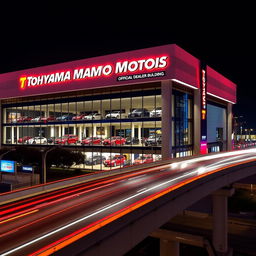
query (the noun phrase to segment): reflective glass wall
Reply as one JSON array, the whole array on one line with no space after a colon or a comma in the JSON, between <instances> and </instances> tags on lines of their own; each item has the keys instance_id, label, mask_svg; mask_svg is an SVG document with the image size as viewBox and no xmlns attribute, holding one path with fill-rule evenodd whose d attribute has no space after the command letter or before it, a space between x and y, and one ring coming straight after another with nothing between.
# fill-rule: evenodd
<instances>
[{"instance_id":1,"label":"reflective glass wall","mask_svg":"<svg viewBox=\"0 0 256 256\"><path fill-rule=\"evenodd\" d=\"M124 166L151 162L161 160L162 133L161 128L162 105L160 84L156 84L125 87L118 90L112 88L82 92L78 92L56 95L13 100L3 104L3 129L2 144L11 145L23 145L41 147L57 145L82 151L85 157L85 163L81 168L91 168L98 169L119 168ZM173 157L180 157L192 154L193 142L193 103L191 94L174 89L172 97L173 120Z\"/></svg>"}]
</instances>

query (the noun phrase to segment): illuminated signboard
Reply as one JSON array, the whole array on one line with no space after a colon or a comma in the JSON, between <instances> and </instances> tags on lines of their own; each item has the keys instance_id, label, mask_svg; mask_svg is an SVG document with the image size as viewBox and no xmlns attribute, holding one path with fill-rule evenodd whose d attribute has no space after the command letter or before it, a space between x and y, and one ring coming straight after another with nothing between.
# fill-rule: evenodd
<instances>
[{"instance_id":1,"label":"illuminated signboard","mask_svg":"<svg viewBox=\"0 0 256 256\"><path fill-rule=\"evenodd\" d=\"M205 65L201 63L200 75L200 79L201 97L201 135L200 152L201 154L205 154L208 152L207 145L207 103L206 99L207 89L207 80L206 69L206 65Z\"/></svg>"},{"instance_id":2,"label":"illuminated signboard","mask_svg":"<svg viewBox=\"0 0 256 256\"><path fill-rule=\"evenodd\" d=\"M3 160L1 160L0 163L0 168L1 172L15 173L16 171L16 166L15 161Z\"/></svg>"},{"instance_id":3,"label":"illuminated signboard","mask_svg":"<svg viewBox=\"0 0 256 256\"><path fill-rule=\"evenodd\" d=\"M143 58L135 60L130 60L118 61L114 63L107 63L103 65L98 65L75 68L73 69L46 74L30 75L24 75L19 78L19 86L22 90L39 86L50 85L68 82L99 78L104 77L109 77L115 75L117 81L131 80L138 79L158 77L165 76L165 70L169 63L169 58L166 54L161 56Z\"/></svg>"},{"instance_id":4,"label":"illuminated signboard","mask_svg":"<svg viewBox=\"0 0 256 256\"><path fill-rule=\"evenodd\" d=\"M22 166L21 169L22 172L28 173L32 173L33 171L33 166Z\"/></svg>"}]
</instances>

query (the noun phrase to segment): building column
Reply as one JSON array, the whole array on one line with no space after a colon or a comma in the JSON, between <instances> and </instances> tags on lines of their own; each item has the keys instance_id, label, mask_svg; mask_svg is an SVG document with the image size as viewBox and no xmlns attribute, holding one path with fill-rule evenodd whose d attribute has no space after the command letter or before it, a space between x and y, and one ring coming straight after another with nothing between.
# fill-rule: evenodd
<instances>
[{"instance_id":1,"label":"building column","mask_svg":"<svg viewBox=\"0 0 256 256\"><path fill-rule=\"evenodd\" d=\"M172 81L170 80L166 80L161 82L161 87L162 107L162 143L162 158L163 160L170 159L172 156Z\"/></svg>"},{"instance_id":2,"label":"building column","mask_svg":"<svg viewBox=\"0 0 256 256\"><path fill-rule=\"evenodd\" d=\"M50 128L50 137L54 137L55 135L55 128L56 127L52 126Z\"/></svg>"},{"instance_id":3,"label":"building column","mask_svg":"<svg viewBox=\"0 0 256 256\"><path fill-rule=\"evenodd\" d=\"M78 127L78 136L80 142L82 139L82 127L80 124Z\"/></svg>"},{"instance_id":4,"label":"building column","mask_svg":"<svg viewBox=\"0 0 256 256\"><path fill-rule=\"evenodd\" d=\"M93 126L93 132L92 136L95 137L97 136L97 128L96 124L94 125Z\"/></svg>"},{"instance_id":5,"label":"building column","mask_svg":"<svg viewBox=\"0 0 256 256\"><path fill-rule=\"evenodd\" d=\"M194 113L193 128L194 140L193 142L194 146L193 151L193 155L198 155L200 154L201 136L201 111L200 90L194 90Z\"/></svg>"},{"instance_id":6,"label":"building column","mask_svg":"<svg viewBox=\"0 0 256 256\"><path fill-rule=\"evenodd\" d=\"M179 242L175 241L168 240L161 238L160 239L160 256L179 256Z\"/></svg>"},{"instance_id":7,"label":"building column","mask_svg":"<svg viewBox=\"0 0 256 256\"><path fill-rule=\"evenodd\" d=\"M11 144L14 144L14 126L11 126Z\"/></svg>"},{"instance_id":8,"label":"building column","mask_svg":"<svg viewBox=\"0 0 256 256\"><path fill-rule=\"evenodd\" d=\"M141 127L142 129L141 124L139 124L138 127L138 138L140 142L141 140Z\"/></svg>"},{"instance_id":9,"label":"building column","mask_svg":"<svg viewBox=\"0 0 256 256\"><path fill-rule=\"evenodd\" d=\"M232 150L232 105L233 104L229 103L227 105L227 118L226 133L227 149L228 150Z\"/></svg>"},{"instance_id":10,"label":"building column","mask_svg":"<svg viewBox=\"0 0 256 256\"><path fill-rule=\"evenodd\" d=\"M65 126L63 124L61 127L61 136L64 136L65 134Z\"/></svg>"},{"instance_id":11,"label":"building column","mask_svg":"<svg viewBox=\"0 0 256 256\"><path fill-rule=\"evenodd\" d=\"M212 198L213 220L213 245L216 251L219 255L227 255L229 249L228 246L228 210L227 201L228 197L232 196L234 192L234 188L226 188L228 189L223 188L213 193Z\"/></svg>"},{"instance_id":12,"label":"building column","mask_svg":"<svg viewBox=\"0 0 256 256\"><path fill-rule=\"evenodd\" d=\"M20 135L19 134L19 126L17 126L16 129L17 129L16 136L16 143L17 143Z\"/></svg>"}]
</instances>

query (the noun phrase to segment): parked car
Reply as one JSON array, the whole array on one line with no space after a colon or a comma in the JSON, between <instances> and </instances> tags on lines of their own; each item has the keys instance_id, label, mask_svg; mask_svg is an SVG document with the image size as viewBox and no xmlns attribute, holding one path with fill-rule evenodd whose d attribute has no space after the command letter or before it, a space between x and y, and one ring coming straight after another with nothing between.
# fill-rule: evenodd
<instances>
[{"instance_id":1,"label":"parked car","mask_svg":"<svg viewBox=\"0 0 256 256\"><path fill-rule=\"evenodd\" d=\"M56 144L66 144L64 145L72 144L76 144L78 141L78 136L76 135L65 135L61 137L56 139L56 141L55 139Z\"/></svg>"},{"instance_id":2,"label":"parked car","mask_svg":"<svg viewBox=\"0 0 256 256\"><path fill-rule=\"evenodd\" d=\"M47 138L47 143L50 144L55 144L56 142L57 137L49 137L51 138Z\"/></svg>"},{"instance_id":3,"label":"parked car","mask_svg":"<svg viewBox=\"0 0 256 256\"><path fill-rule=\"evenodd\" d=\"M32 119L32 117L26 116L22 116L18 118L17 121L18 122L30 122Z\"/></svg>"},{"instance_id":4,"label":"parked car","mask_svg":"<svg viewBox=\"0 0 256 256\"><path fill-rule=\"evenodd\" d=\"M100 145L102 143L102 139L98 137L86 137L88 138L84 138L81 140L81 144L84 145Z\"/></svg>"},{"instance_id":5,"label":"parked car","mask_svg":"<svg viewBox=\"0 0 256 256\"><path fill-rule=\"evenodd\" d=\"M111 157L103 162L103 163L105 167L109 166L110 167L114 167L120 165L118 166L124 165L126 160L125 156L121 155L116 155L113 157Z\"/></svg>"},{"instance_id":6,"label":"parked car","mask_svg":"<svg viewBox=\"0 0 256 256\"><path fill-rule=\"evenodd\" d=\"M96 156L89 157L89 158L85 160L85 164L88 165L93 165L100 164L107 159L106 158L106 157L100 155L96 155Z\"/></svg>"},{"instance_id":7,"label":"parked car","mask_svg":"<svg viewBox=\"0 0 256 256\"><path fill-rule=\"evenodd\" d=\"M37 116L39 117L32 118L31 121L32 122L40 122L41 120L41 116Z\"/></svg>"},{"instance_id":8,"label":"parked car","mask_svg":"<svg viewBox=\"0 0 256 256\"><path fill-rule=\"evenodd\" d=\"M126 143L126 139L122 137L118 136L113 136L115 137L111 137L103 140L103 145L112 145L110 146L117 145L124 145Z\"/></svg>"},{"instance_id":9,"label":"parked car","mask_svg":"<svg viewBox=\"0 0 256 256\"><path fill-rule=\"evenodd\" d=\"M153 160L152 155L143 155L134 160L134 164L136 165L138 164L149 163L153 162Z\"/></svg>"},{"instance_id":10,"label":"parked car","mask_svg":"<svg viewBox=\"0 0 256 256\"><path fill-rule=\"evenodd\" d=\"M67 121L72 120L72 118L76 115L72 114L66 114L61 116L60 116L55 119L58 121Z\"/></svg>"},{"instance_id":11,"label":"parked car","mask_svg":"<svg viewBox=\"0 0 256 256\"><path fill-rule=\"evenodd\" d=\"M114 112L109 112L111 113L106 114L105 118L108 119L117 119L124 118L125 117L124 113L123 113L120 111L112 111Z\"/></svg>"},{"instance_id":12,"label":"parked car","mask_svg":"<svg viewBox=\"0 0 256 256\"><path fill-rule=\"evenodd\" d=\"M150 112L150 117L161 117L162 115L162 108L160 107L158 107L154 109Z\"/></svg>"},{"instance_id":13,"label":"parked car","mask_svg":"<svg viewBox=\"0 0 256 256\"><path fill-rule=\"evenodd\" d=\"M18 143L28 143L28 140L32 138L31 136L24 136L18 139Z\"/></svg>"},{"instance_id":14,"label":"parked car","mask_svg":"<svg viewBox=\"0 0 256 256\"><path fill-rule=\"evenodd\" d=\"M41 121L45 122L54 121L55 119L55 117L53 116L50 116L46 117L41 117Z\"/></svg>"},{"instance_id":15,"label":"parked car","mask_svg":"<svg viewBox=\"0 0 256 256\"><path fill-rule=\"evenodd\" d=\"M41 137L37 136L39 137L34 137L28 140L28 144L46 144L47 143L47 139L45 137Z\"/></svg>"},{"instance_id":16,"label":"parked car","mask_svg":"<svg viewBox=\"0 0 256 256\"><path fill-rule=\"evenodd\" d=\"M73 120L81 120L87 115L83 114L78 114L80 115L73 116L72 119Z\"/></svg>"},{"instance_id":17,"label":"parked car","mask_svg":"<svg viewBox=\"0 0 256 256\"><path fill-rule=\"evenodd\" d=\"M91 114L84 116L84 118L82 119L87 120L98 120L102 119L102 118L101 114L97 113L91 113Z\"/></svg>"},{"instance_id":18,"label":"parked car","mask_svg":"<svg viewBox=\"0 0 256 256\"><path fill-rule=\"evenodd\" d=\"M157 146L162 144L162 139L161 135L158 135L154 136L156 135L153 135L149 136L149 137L145 139L145 146Z\"/></svg>"},{"instance_id":19,"label":"parked car","mask_svg":"<svg viewBox=\"0 0 256 256\"><path fill-rule=\"evenodd\" d=\"M149 117L150 115L150 113L147 109L143 108L137 108L139 109L134 109L133 111L128 114L128 118L132 118L143 117Z\"/></svg>"},{"instance_id":20,"label":"parked car","mask_svg":"<svg viewBox=\"0 0 256 256\"><path fill-rule=\"evenodd\" d=\"M139 140L137 137L127 137L126 139L126 143L124 144L130 145L139 144L140 141Z\"/></svg>"}]
</instances>

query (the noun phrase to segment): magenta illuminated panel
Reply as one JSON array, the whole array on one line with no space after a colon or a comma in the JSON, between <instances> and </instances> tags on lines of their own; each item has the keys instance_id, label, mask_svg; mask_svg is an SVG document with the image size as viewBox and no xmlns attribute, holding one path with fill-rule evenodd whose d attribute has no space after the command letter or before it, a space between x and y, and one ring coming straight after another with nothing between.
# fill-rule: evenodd
<instances>
[{"instance_id":1,"label":"magenta illuminated panel","mask_svg":"<svg viewBox=\"0 0 256 256\"><path fill-rule=\"evenodd\" d=\"M233 103L236 103L236 85L225 77L220 74L213 69L208 66L207 67L207 79L208 93L209 93L213 95L229 101Z\"/></svg>"},{"instance_id":2,"label":"magenta illuminated panel","mask_svg":"<svg viewBox=\"0 0 256 256\"><path fill-rule=\"evenodd\" d=\"M120 86L130 84L136 84L148 82L153 82L171 79L179 81L199 89L199 60L175 44L161 46L114 54L52 65L45 66L3 74L0 75L0 99L57 93L60 92L66 92L113 86ZM215 71L208 67L208 80L209 92L233 102L236 102L236 86L231 82ZM94 76L87 77L86 68L93 70ZM130 67L126 70L122 65L127 62ZM49 76L47 82L43 80L42 76ZM119 65L118 72L116 72L117 65ZM136 61L139 65L136 69ZM165 64L163 57L166 61L166 66ZM156 61L153 64L152 60Z\"/></svg>"}]
</instances>

